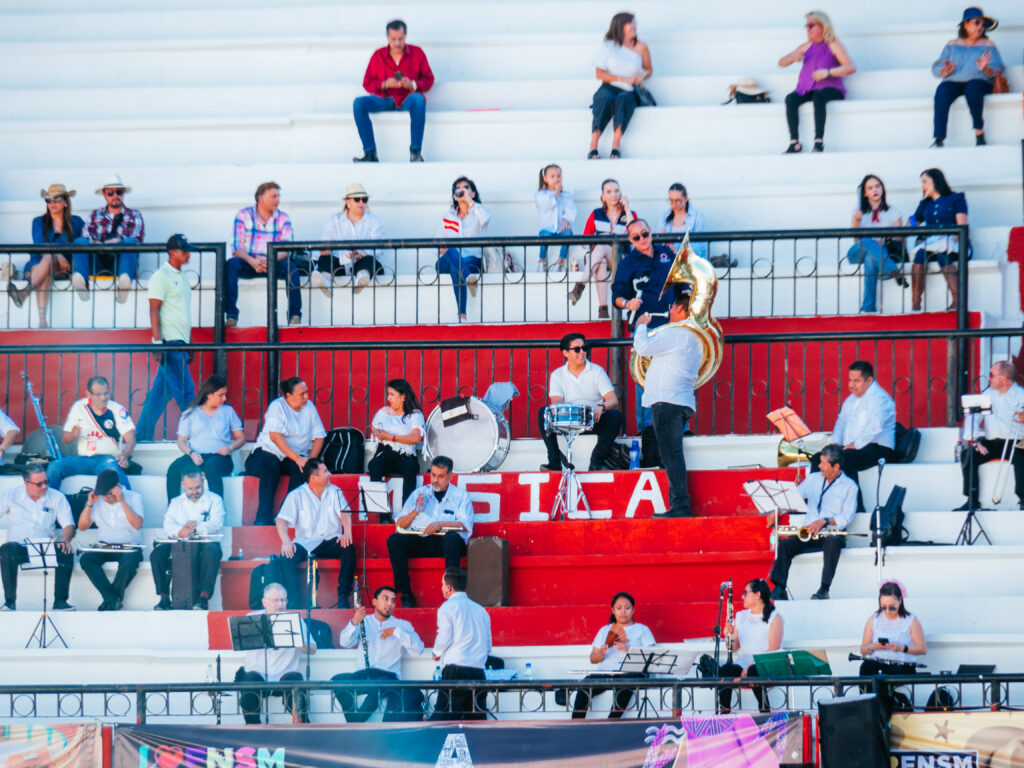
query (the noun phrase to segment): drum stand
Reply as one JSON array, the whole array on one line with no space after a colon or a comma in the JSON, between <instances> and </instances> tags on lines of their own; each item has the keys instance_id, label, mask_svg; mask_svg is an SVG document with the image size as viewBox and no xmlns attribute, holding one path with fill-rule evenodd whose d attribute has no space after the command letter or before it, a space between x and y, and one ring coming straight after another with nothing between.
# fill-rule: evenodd
<instances>
[{"instance_id":1,"label":"drum stand","mask_svg":"<svg viewBox=\"0 0 1024 768\"><path fill-rule=\"evenodd\" d=\"M566 466L563 467L561 479L555 498L550 516L550 520L558 520L560 515L565 519L570 519L571 514L577 511L579 502L581 501L586 512L587 519L592 519L591 510L584 492L575 473L572 457L573 442L581 430L568 430L563 433L567 440L566 461Z\"/></svg>"}]
</instances>

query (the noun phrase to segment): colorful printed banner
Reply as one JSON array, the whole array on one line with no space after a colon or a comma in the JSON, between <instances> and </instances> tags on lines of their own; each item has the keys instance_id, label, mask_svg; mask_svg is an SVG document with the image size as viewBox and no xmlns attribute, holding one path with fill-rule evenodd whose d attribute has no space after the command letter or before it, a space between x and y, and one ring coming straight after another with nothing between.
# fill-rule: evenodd
<instances>
[{"instance_id":1,"label":"colorful printed banner","mask_svg":"<svg viewBox=\"0 0 1024 768\"><path fill-rule=\"evenodd\" d=\"M101 724L96 723L82 724L46 725L37 724L1 726L0 731L0 765L4 768L99 768L103 765Z\"/></svg>"},{"instance_id":2,"label":"colorful printed banner","mask_svg":"<svg viewBox=\"0 0 1024 768\"><path fill-rule=\"evenodd\" d=\"M999 711L995 712L944 712L901 714L894 715L891 723L890 742L893 758L890 764L896 768L1004 768L1024 768L1024 712Z\"/></svg>"}]
</instances>

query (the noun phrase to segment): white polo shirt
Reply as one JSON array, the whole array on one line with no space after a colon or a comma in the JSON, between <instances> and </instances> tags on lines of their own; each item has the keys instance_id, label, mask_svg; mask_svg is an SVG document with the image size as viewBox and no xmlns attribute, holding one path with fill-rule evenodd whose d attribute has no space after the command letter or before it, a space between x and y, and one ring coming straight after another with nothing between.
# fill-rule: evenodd
<instances>
[{"instance_id":1,"label":"white polo shirt","mask_svg":"<svg viewBox=\"0 0 1024 768\"><path fill-rule=\"evenodd\" d=\"M614 391L610 378L603 368L587 360L583 369L577 377L569 369L568 363L553 371L550 377L549 388L549 396L559 397L563 402L595 406L603 403L605 395Z\"/></svg>"},{"instance_id":2,"label":"white polo shirt","mask_svg":"<svg viewBox=\"0 0 1024 768\"><path fill-rule=\"evenodd\" d=\"M257 447L274 455L283 461L285 455L269 436L270 432L280 433L293 451L302 456L308 456L314 439L326 437L326 431L314 405L308 401L298 412L289 406L283 397L279 397L272 401L267 410L263 427L257 438Z\"/></svg>"},{"instance_id":3,"label":"white polo shirt","mask_svg":"<svg viewBox=\"0 0 1024 768\"><path fill-rule=\"evenodd\" d=\"M189 522L196 521L196 533L203 535L215 535L220 533L224 522L225 512L221 496L205 490L198 500L192 501L183 493L171 501L164 516L163 531L168 537L176 537L181 529Z\"/></svg>"},{"instance_id":4,"label":"white polo shirt","mask_svg":"<svg viewBox=\"0 0 1024 768\"><path fill-rule=\"evenodd\" d=\"M113 504L107 503L103 497L99 497L94 504L91 513L91 517L98 529L98 538L100 542L123 544L142 544L142 539L141 529L136 529L129 521L120 501ZM138 492L122 488L125 502L133 512L144 519L144 510L142 496Z\"/></svg>"},{"instance_id":5,"label":"white polo shirt","mask_svg":"<svg viewBox=\"0 0 1024 768\"><path fill-rule=\"evenodd\" d=\"M7 542L21 542L33 538L55 538L55 524L65 527L75 525L68 501L62 493L52 488L48 488L45 494L38 500L33 500L29 497L25 486L23 484L0 492L0 518L6 516L8 520L7 531Z\"/></svg>"},{"instance_id":6,"label":"white polo shirt","mask_svg":"<svg viewBox=\"0 0 1024 768\"><path fill-rule=\"evenodd\" d=\"M81 427L81 432L77 440L77 456L116 455L122 450L120 444L125 434L135 430L135 426L126 409L121 405L112 400L108 401L107 411L100 416L102 426L90 410L88 398L83 398L72 404L63 428L64 432L71 432L75 426ZM121 436L117 442L104 431L104 427L108 428L115 427Z\"/></svg>"},{"instance_id":7,"label":"white polo shirt","mask_svg":"<svg viewBox=\"0 0 1024 768\"><path fill-rule=\"evenodd\" d=\"M340 514L348 512L349 508L342 491L336 486L330 483L324 490L322 496L318 499L307 483L288 493L276 518L286 521L295 528L295 543L300 545L309 553L323 542L340 536L344 532Z\"/></svg>"}]
</instances>

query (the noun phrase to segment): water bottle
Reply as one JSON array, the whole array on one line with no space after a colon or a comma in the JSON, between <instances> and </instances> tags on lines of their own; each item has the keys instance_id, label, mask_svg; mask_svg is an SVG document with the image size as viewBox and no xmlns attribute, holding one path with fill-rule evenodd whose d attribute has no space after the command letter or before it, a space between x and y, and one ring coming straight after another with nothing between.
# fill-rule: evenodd
<instances>
[{"instance_id":1,"label":"water bottle","mask_svg":"<svg viewBox=\"0 0 1024 768\"><path fill-rule=\"evenodd\" d=\"M954 460L958 463L960 463L962 458L964 448L962 440L958 440L954 449Z\"/></svg>"},{"instance_id":2,"label":"water bottle","mask_svg":"<svg viewBox=\"0 0 1024 768\"><path fill-rule=\"evenodd\" d=\"M533 680L533 670L531 662L526 662L525 666L524 675L525 679L529 680Z\"/></svg>"},{"instance_id":3,"label":"water bottle","mask_svg":"<svg viewBox=\"0 0 1024 768\"><path fill-rule=\"evenodd\" d=\"M437 682L441 680L441 668L439 664L434 666L435 668L433 677L433 681Z\"/></svg>"},{"instance_id":4,"label":"water bottle","mask_svg":"<svg viewBox=\"0 0 1024 768\"><path fill-rule=\"evenodd\" d=\"M242 547L239 547L236 556L230 558L230 560L235 561L243 561L243 552Z\"/></svg>"},{"instance_id":5,"label":"water bottle","mask_svg":"<svg viewBox=\"0 0 1024 768\"><path fill-rule=\"evenodd\" d=\"M640 469L640 461L641 451L639 441L634 439L630 448L629 453L630 458L629 465L630 470Z\"/></svg>"}]
</instances>

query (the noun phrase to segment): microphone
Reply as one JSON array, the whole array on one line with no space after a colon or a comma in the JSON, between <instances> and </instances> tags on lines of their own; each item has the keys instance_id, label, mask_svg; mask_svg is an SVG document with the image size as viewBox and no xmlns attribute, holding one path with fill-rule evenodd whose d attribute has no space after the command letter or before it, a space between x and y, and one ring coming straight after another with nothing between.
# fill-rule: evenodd
<instances>
[{"instance_id":1,"label":"microphone","mask_svg":"<svg viewBox=\"0 0 1024 768\"><path fill-rule=\"evenodd\" d=\"M728 581L720 583L720 593L725 591L728 587Z\"/></svg>"},{"instance_id":2,"label":"microphone","mask_svg":"<svg viewBox=\"0 0 1024 768\"><path fill-rule=\"evenodd\" d=\"M883 456L883 458L878 458L878 466L881 468L885 467L886 461Z\"/></svg>"}]
</instances>

